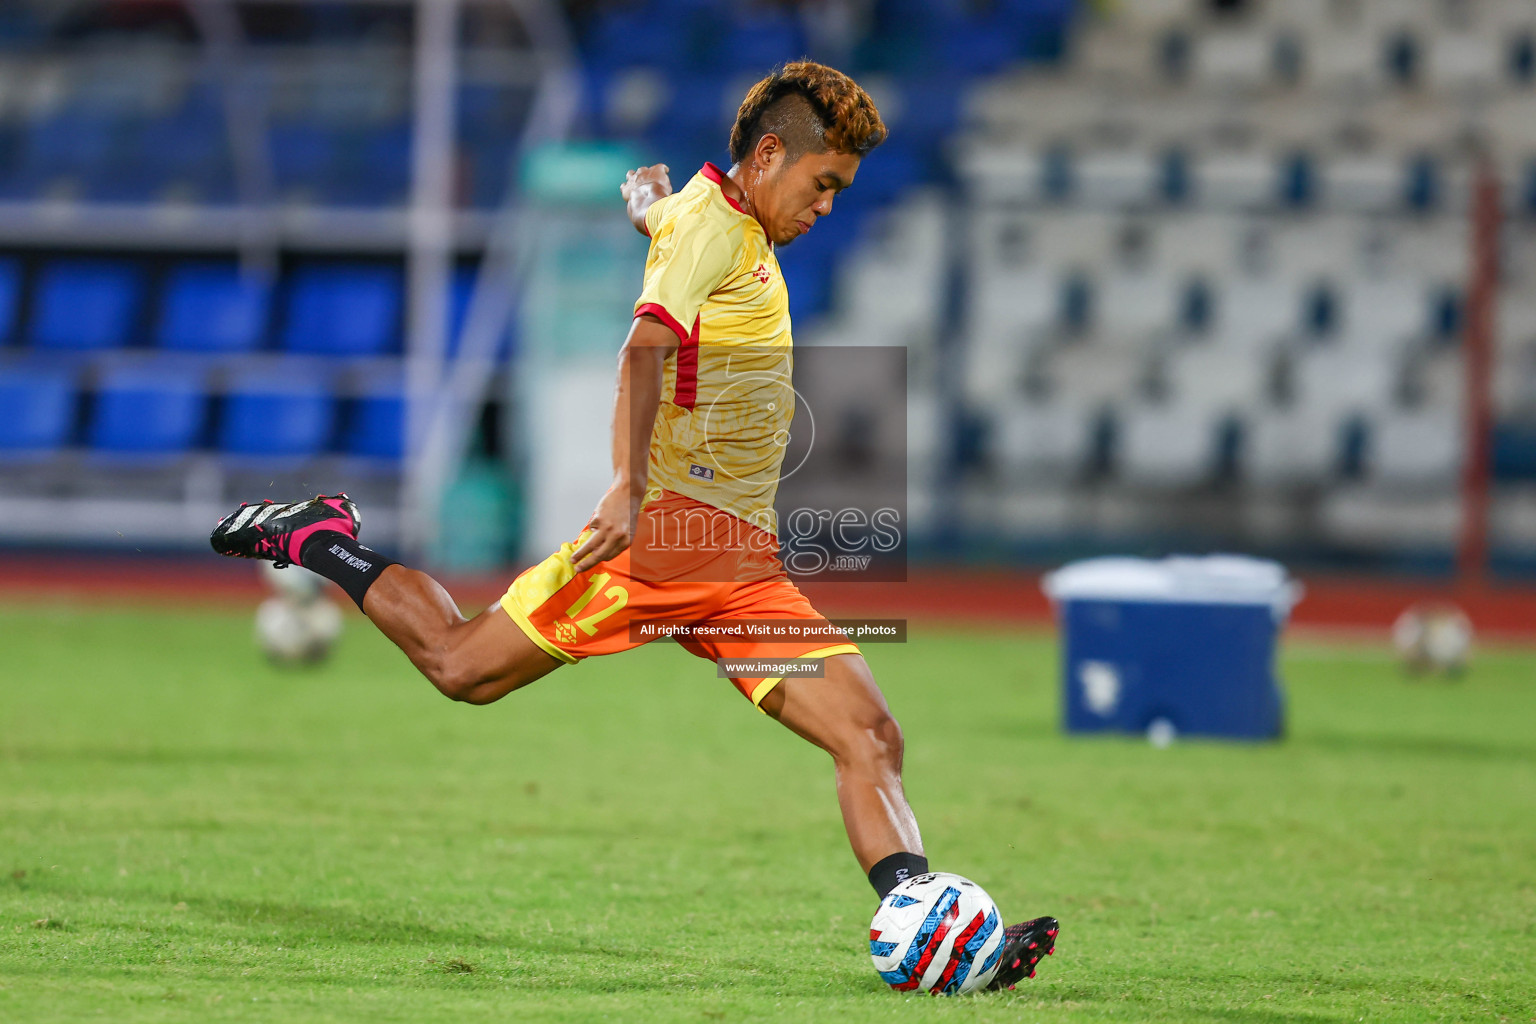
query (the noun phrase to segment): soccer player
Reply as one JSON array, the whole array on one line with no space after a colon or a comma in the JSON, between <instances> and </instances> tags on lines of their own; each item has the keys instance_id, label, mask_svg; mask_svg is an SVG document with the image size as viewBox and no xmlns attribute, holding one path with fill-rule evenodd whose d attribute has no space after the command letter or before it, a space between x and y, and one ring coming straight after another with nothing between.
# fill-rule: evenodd
<instances>
[{"instance_id":1,"label":"soccer player","mask_svg":"<svg viewBox=\"0 0 1536 1024\"><path fill-rule=\"evenodd\" d=\"M299 564L340 584L370 619L446 697L488 704L566 664L639 646L634 623L789 619L829 628L821 637L788 643L734 635L684 636L679 643L706 659L824 659L824 677L745 677L731 680L760 709L832 756L840 806L853 852L882 900L900 882L929 870L917 823L902 790L903 735L858 648L827 624L788 577L779 559L773 503L794 405L787 292L774 254L831 213L838 193L852 185L861 160L885 139L886 129L866 91L835 69L807 61L781 66L751 88L730 131L730 171L708 164L675 194L662 164L631 171L621 189L632 223L651 240L635 317L619 356L612 426L613 480L578 537L515 579L498 603L467 622L439 583L358 543L357 508L344 494L295 503L244 505L220 521L210 540L219 553ZM1058 923L1045 916L1006 928L994 987L1011 987L1053 949Z\"/></svg>"}]
</instances>

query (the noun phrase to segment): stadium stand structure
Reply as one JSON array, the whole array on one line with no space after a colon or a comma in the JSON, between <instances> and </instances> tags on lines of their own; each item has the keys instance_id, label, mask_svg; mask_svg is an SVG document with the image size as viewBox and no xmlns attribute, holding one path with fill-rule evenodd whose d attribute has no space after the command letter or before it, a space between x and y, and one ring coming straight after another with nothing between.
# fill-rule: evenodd
<instances>
[{"instance_id":1,"label":"stadium stand structure","mask_svg":"<svg viewBox=\"0 0 1536 1024\"><path fill-rule=\"evenodd\" d=\"M408 368L405 263L410 231L415 5L398 2L358 5L240 0L244 37L238 52L219 51L194 5L10 4L0 16L0 283L0 381L9 414L0 433L0 537L16 540L106 540L94 503L126 490L142 500L110 531L128 543L196 540L203 518L233 496L338 483L387 510L371 516L370 535L388 542L402 483ZM569 5L585 84L578 135L630 146L641 158L669 162L680 182L707 158L724 164L727 130L747 85L772 65L808 52L867 76L897 134L824 228L785 256L784 269L802 323L832 308L838 254L888 208L922 210L924 247L932 247L935 200L905 198L949 180L944 153L966 81L1021 59L1049 59L1061 52L1074 7L1064 0L1008 0L989 15L908 0L879 6L865 25L816 10L761 9L711 0L652 0L644 4ZM457 70L451 241L460 269L451 288L447 353L459 353L477 263L491 244L544 79L513 5L464 3ZM871 256L847 270L854 306L894 328L903 324L884 296L883 274L904 273L920 322L912 341L931 347L944 263ZM494 360L507 377L515 347L503 341ZM939 427L932 387L918 400ZM934 449L927 427L912 438Z\"/></svg>"},{"instance_id":2,"label":"stadium stand structure","mask_svg":"<svg viewBox=\"0 0 1536 1024\"><path fill-rule=\"evenodd\" d=\"M246 34L238 66L218 66L190 5L17 4L0 13L0 250L0 502L6 512L0 540L190 545L208 516L237 493L264 493L337 480L372 501L378 538L390 540L403 484L406 273L411 162L412 5L241 4ZM510 6L466 6L457 91L459 114L447 353L457 354L475 276L511 180L513 156L542 78ZM236 152L242 135L258 144L268 181L243 181ZM507 374L510 337L497 347L495 377Z\"/></svg>"},{"instance_id":3,"label":"stadium stand structure","mask_svg":"<svg viewBox=\"0 0 1536 1024\"><path fill-rule=\"evenodd\" d=\"M1536 522L1530 519L1528 443L1536 324L1525 310L1536 150L1532 56L1536 7L1499 0L1321 0L1218 3L1152 0L1114 5L1083 22L1068 59L1052 69L1005 72L967 93L965 137L955 147L964 218L961 403L976 440L959 513L964 533L1009 537L1018 545L1126 540L1228 544L1279 551L1445 559L1455 542L1462 450L1462 361L1471 184L1480 155L1499 169L1507 210L1495 377L1499 418L1495 542L1513 557L1536 546Z\"/></svg>"},{"instance_id":4,"label":"stadium stand structure","mask_svg":"<svg viewBox=\"0 0 1536 1024\"><path fill-rule=\"evenodd\" d=\"M628 145L683 178L707 158L723 164L726 132L745 86L771 64L804 53L852 70L875 96L894 131L823 226L781 255L802 343L909 347L908 439L913 525L976 556L1037 556L1120 546L1239 546L1282 554L1443 561L1456 531L1471 182L1479 154L1498 167L1507 211L1497 326L1494 541L1506 562L1529 562L1536 543L1536 308L1521 292L1536 263L1536 9L1510 0L1146 0L1080 5L1067 0L1004 0L990 5L883 0L834 18L825 6L754 8L712 0L570 5L582 59L579 135ZM405 418L404 273L412 153L410 5L289 5L304 17L252 18L240 81L271 169L255 194L275 274L242 271L235 258L252 235L250 182L240 180L227 79L209 61L190 14L145 32L18 3L0 21L0 389L17 415L0 426L0 496L20 501L96 500L134 459L165 486L163 508L212 508L259 476L260 492L330 477L389 504L397 499ZM538 84L505 5L467 4L459 71L451 245L465 274L486 248L515 172ZM240 422L259 406L293 417L265 443ZM448 349L455 351L471 293L467 275L454 285ZM156 442L136 451L113 424L153 417ZM313 381L313 391L268 387L279 379Z\"/></svg>"}]
</instances>

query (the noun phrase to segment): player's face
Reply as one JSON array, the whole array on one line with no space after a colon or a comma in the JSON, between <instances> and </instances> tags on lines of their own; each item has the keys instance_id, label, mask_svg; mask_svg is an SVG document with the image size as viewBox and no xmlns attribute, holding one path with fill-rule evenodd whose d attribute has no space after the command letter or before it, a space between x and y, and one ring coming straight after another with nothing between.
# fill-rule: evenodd
<instances>
[{"instance_id":1,"label":"player's face","mask_svg":"<svg viewBox=\"0 0 1536 1024\"><path fill-rule=\"evenodd\" d=\"M763 228L775 245L784 246L810 231L820 217L830 214L835 196L852 183L860 162L858 155L830 153L807 153L792 163L782 161L765 179L759 206Z\"/></svg>"}]
</instances>

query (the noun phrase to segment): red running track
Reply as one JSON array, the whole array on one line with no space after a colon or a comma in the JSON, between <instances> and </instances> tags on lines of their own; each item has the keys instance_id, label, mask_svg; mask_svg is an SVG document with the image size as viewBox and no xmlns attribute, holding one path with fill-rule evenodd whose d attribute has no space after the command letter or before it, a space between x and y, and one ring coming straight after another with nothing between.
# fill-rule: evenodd
<instances>
[{"instance_id":1,"label":"red running track","mask_svg":"<svg viewBox=\"0 0 1536 1024\"><path fill-rule=\"evenodd\" d=\"M0 554L0 602L28 602L40 599L115 604L153 604L169 606L252 605L266 593L252 563L208 557L153 558L118 555L105 556ZM820 610L832 617L905 618L921 622L992 626L1048 624L1051 607L1040 589L1038 572L921 569L905 583L807 584L803 588ZM1417 601L1449 601L1464 609L1481 637L1536 641L1536 586L1459 587L1446 582L1408 578L1321 575L1302 577L1307 592L1292 616L1294 625L1384 635L1400 612ZM444 582L467 612L489 604L501 594L517 570L498 575L450 578Z\"/></svg>"}]
</instances>

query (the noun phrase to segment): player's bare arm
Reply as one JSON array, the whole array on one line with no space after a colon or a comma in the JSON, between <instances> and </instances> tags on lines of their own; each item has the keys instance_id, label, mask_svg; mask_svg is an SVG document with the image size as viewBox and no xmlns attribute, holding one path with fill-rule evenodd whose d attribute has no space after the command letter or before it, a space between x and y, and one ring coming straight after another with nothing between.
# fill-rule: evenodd
<instances>
[{"instance_id":1,"label":"player's bare arm","mask_svg":"<svg viewBox=\"0 0 1536 1024\"><path fill-rule=\"evenodd\" d=\"M640 233L648 236L649 232L646 226L646 215L652 204L659 199L672 194L672 188L669 176L669 167L664 164L656 164L627 171L625 183L620 186L621 195L625 202L631 222Z\"/></svg>"},{"instance_id":2,"label":"player's bare arm","mask_svg":"<svg viewBox=\"0 0 1536 1024\"><path fill-rule=\"evenodd\" d=\"M677 350L678 340L674 332L655 317L644 313L634 319L630 333L620 353L612 425L613 482L598 503L589 524L591 533L571 557L579 573L626 550L632 541L648 481L650 445L661 394L665 361Z\"/></svg>"}]
</instances>

